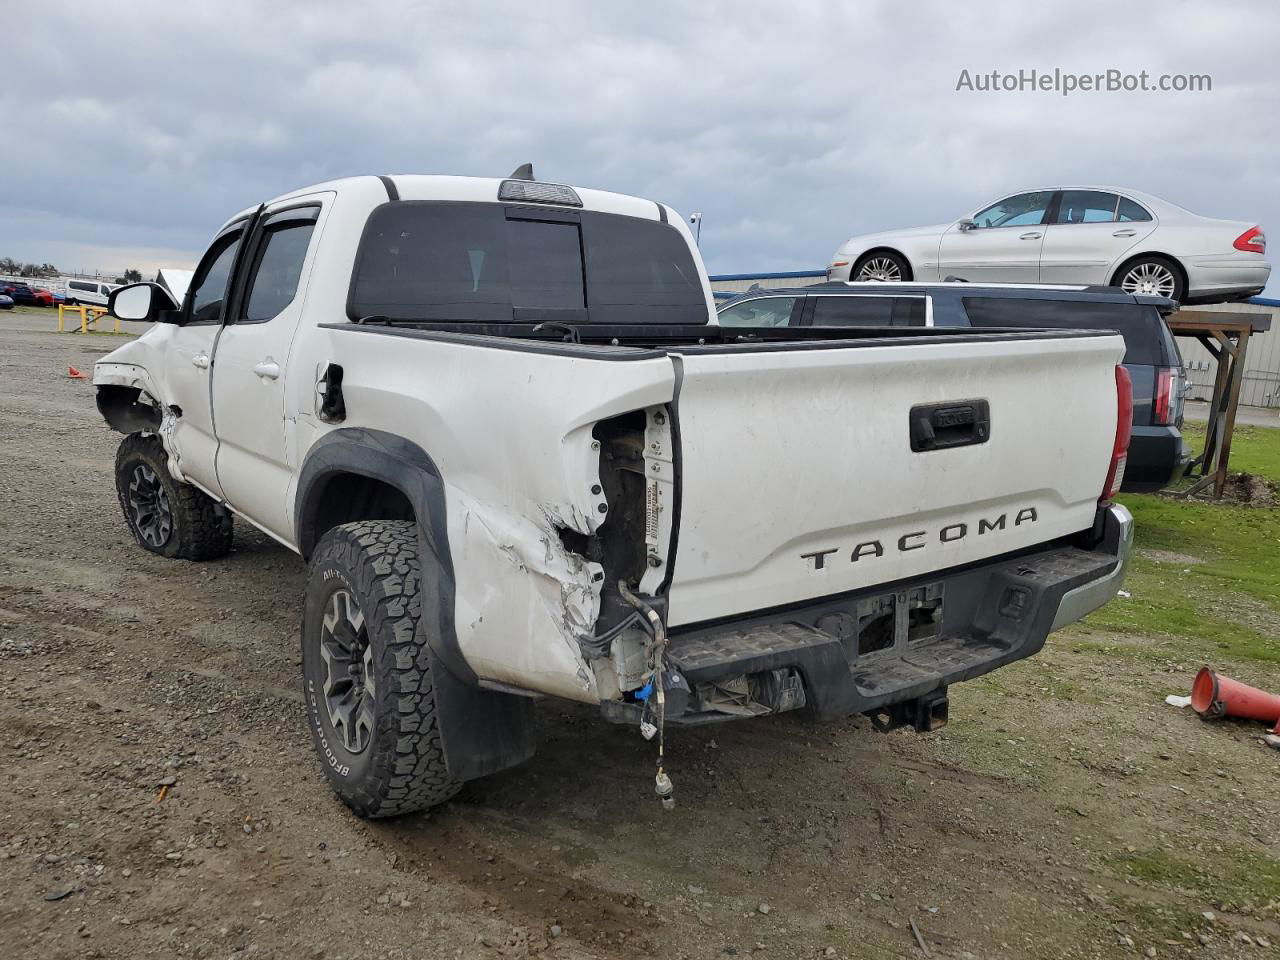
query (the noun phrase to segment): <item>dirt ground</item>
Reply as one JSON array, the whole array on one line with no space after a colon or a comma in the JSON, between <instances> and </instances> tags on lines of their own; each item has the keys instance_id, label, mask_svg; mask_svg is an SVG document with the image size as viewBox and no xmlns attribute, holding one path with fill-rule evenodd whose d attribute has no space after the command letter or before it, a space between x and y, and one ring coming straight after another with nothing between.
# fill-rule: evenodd
<instances>
[{"instance_id":1,"label":"dirt ground","mask_svg":"<svg viewBox=\"0 0 1280 960\"><path fill-rule=\"evenodd\" d=\"M113 338L37 332L49 322L0 316L0 836L0 956L17 958L268 957L332 958L547 957L561 958L923 957L912 923L933 957L1266 956L1280 945L1280 753L1261 746L1259 725L1203 723L1163 702L1166 693L1186 693L1201 655L1163 642L1113 638L1085 625L1054 636L1043 655L952 690L952 724L935 735L877 734L863 718L823 726L790 716L673 733L668 750L679 806L665 813L652 793L652 749L634 730L606 725L588 708L542 703L539 754L523 768L469 785L457 800L428 815L360 822L328 792L304 727L297 634L304 567L299 558L240 523L233 555L205 565L159 559L130 542L119 514L110 471L118 439L97 416L89 383L66 378L68 363L87 371ZM1277 663L1219 664L1248 681L1280 687Z\"/></svg>"}]
</instances>

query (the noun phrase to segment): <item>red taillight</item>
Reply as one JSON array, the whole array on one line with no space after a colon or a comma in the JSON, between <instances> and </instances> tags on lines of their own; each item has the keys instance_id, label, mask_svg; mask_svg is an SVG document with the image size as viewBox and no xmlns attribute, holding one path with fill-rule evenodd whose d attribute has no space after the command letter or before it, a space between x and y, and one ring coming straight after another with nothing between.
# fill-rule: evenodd
<instances>
[{"instance_id":1,"label":"red taillight","mask_svg":"<svg viewBox=\"0 0 1280 960\"><path fill-rule=\"evenodd\" d=\"M1128 450L1132 431L1132 382L1128 372L1122 365L1116 365L1115 374L1117 401L1117 420L1111 462L1101 496L1099 500L1109 500L1118 493L1123 482Z\"/></svg>"},{"instance_id":2,"label":"red taillight","mask_svg":"<svg viewBox=\"0 0 1280 960\"><path fill-rule=\"evenodd\" d=\"M1153 408L1153 425L1169 425L1172 421L1173 392L1175 371L1171 368L1158 368L1156 375L1156 384Z\"/></svg>"},{"instance_id":3,"label":"red taillight","mask_svg":"<svg viewBox=\"0 0 1280 960\"><path fill-rule=\"evenodd\" d=\"M1234 248L1243 252L1249 252L1263 254L1266 250L1266 241L1265 234L1259 226L1254 226L1237 237L1233 244Z\"/></svg>"}]
</instances>

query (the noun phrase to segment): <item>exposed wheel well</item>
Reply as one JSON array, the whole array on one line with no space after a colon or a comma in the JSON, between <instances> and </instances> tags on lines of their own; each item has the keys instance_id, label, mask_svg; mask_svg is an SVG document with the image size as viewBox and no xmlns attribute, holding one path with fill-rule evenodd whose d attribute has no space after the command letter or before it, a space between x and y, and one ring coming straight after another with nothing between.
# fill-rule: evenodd
<instances>
[{"instance_id":1,"label":"exposed wheel well","mask_svg":"<svg viewBox=\"0 0 1280 960\"><path fill-rule=\"evenodd\" d=\"M892 255L901 260L905 267L903 281L910 281L914 279L913 267L908 257L899 250L886 246L880 246L865 251L856 258L851 266L850 279L855 279L856 272L860 264L865 260L878 254L887 254Z\"/></svg>"},{"instance_id":2,"label":"exposed wheel well","mask_svg":"<svg viewBox=\"0 0 1280 960\"><path fill-rule=\"evenodd\" d=\"M1185 269L1177 257L1156 251L1146 251L1126 258L1116 269L1113 273L1110 280L1110 286L1119 286L1122 275L1131 265L1137 261L1145 259L1158 259L1166 261L1175 269L1181 281L1182 291L1184 298L1189 295L1189 283L1187 274Z\"/></svg>"},{"instance_id":3,"label":"exposed wheel well","mask_svg":"<svg viewBox=\"0 0 1280 960\"><path fill-rule=\"evenodd\" d=\"M319 483L319 489L309 492L303 514L299 519L299 531L303 555L309 557L314 546L327 531L340 524L369 520L414 521L416 516L413 506L404 492L385 481L353 473L335 473L324 477Z\"/></svg>"},{"instance_id":4,"label":"exposed wheel well","mask_svg":"<svg viewBox=\"0 0 1280 960\"><path fill-rule=\"evenodd\" d=\"M114 385L99 385L96 391L96 406L110 427L123 434L158 431L161 422L161 413L155 406L141 401L141 391L137 388Z\"/></svg>"}]
</instances>

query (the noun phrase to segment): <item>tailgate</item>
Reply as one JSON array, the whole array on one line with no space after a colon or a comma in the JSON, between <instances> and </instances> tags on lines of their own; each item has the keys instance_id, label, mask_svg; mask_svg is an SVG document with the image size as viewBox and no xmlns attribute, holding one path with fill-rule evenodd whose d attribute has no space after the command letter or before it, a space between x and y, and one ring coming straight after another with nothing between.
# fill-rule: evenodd
<instances>
[{"instance_id":1,"label":"tailgate","mask_svg":"<svg viewBox=\"0 0 1280 960\"><path fill-rule=\"evenodd\" d=\"M887 583L993 557L1091 527L1110 462L1117 406L1114 368L1125 351L1119 335L1008 335L851 344L809 343L778 349L694 348L680 354L681 379L676 407L680 449L680 506L668 612L672 627L732 616ZM990 417L986 440L940 449L912 450L912 409L942 404L937 426L958 422L962 444L966 411Z\"/></svg>"}]
</instances>

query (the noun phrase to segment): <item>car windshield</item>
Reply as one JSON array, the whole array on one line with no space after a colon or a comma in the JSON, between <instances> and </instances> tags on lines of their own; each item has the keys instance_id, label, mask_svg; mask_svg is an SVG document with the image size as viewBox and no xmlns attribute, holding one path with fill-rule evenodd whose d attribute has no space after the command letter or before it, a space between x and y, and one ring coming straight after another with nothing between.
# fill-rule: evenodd
<instances>
[{"instance_id":1,"label":"car windshield","mask_svg":"<svg viewBox=\"0 0 1280 960\"><path fill-rule=\"evenodd\" d=\"M348 310L350 317L381 316L391 319L502 323L518 321L625 324L707 324L708 308L702 280L683 235L668 223L589 211L569 211L492 203L400 201L376 209L365 227L350 288Z\"/></svg>"}]
</instances>

